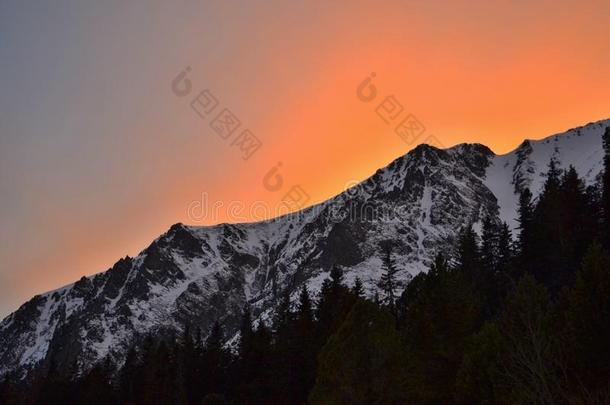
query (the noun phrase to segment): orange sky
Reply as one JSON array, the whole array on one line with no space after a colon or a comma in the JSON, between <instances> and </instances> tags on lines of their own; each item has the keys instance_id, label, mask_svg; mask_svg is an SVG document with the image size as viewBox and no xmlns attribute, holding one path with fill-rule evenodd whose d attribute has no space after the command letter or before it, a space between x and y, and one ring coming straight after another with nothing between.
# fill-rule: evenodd
<instances>
[{"instance_id":1,"label":"orange sky","mask_svg":"<svg viewBox=\"0 0 610 405\"><path fill-rule=\"evenodd\" d=\"M242 4L222 2L171 4L157 3L83 6L61 4L28 10L26 5L5 6L0 21L3 92L0 101L0 190L4 199L0 211L0 317L33 295L107 268L122 255L134 255L175 222L206 224L235 219L221 209L216 217L189 218L187 208L205 192L210 203L240 201L245 207L242 220L251 220L247 209L259 200L274 208L291 186L298 184L310 195L310 203L322 201L402 155L431 133L447 147L462 142L482 142L498 153L509 152L525 138L538 138L610 116L610 3L606 1L515 1L389 2L329 2ZM264 143L260 150L247 161L188 106L192 95L207 87L227 107ZM391 94L404 106L403 116L412 113L426 126L426 134L411 144L405 144L375 112L376 105ZM175 97L169 86L173 78L188 64L194 92L186 98ZM378 98L367 104L356 98L356 87L373 71ZM281 190L273 193L263 187L262 178L279 161L284 184Z\"/></svg>"}]
</instances>

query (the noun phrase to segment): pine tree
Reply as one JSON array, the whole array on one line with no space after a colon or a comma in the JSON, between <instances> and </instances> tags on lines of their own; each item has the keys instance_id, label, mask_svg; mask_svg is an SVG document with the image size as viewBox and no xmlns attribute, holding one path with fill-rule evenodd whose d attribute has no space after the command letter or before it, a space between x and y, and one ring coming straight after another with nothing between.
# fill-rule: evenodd
<instances>
[{"instance_id":1,"label":"pine tree","mask_svg":"<svg viewBox=\"0 0 610 405\"><path fill-rule=\"evenodd\" d=\"M507 223L503 222L500 228L498 239L498 247L496 263L494 271L494 276L495 296L494 303L497 307L496 310L499 311L501 306L507 295L508 291L513 287L520 276L515 269L514 258L515 254L511 231Z\"/></svg>"},{"instance_id":2,"label":"pine tree","mask_svg":"<svg viewBox=\"0 0 610 405\"><path fill-rule=\"evenodd\" d=\"M279 337L286 332L286 330L290 325L293 319L292 305L290 298L290 293L287 288L282 295L274 314L272 327L277 336Z\"/></svg>"},{"instance_id":3,"label":"pine tree","mask_svg":"<svg viewBox=\"0 0 610 405\"><path fill-rule=\"evenodd\" d=\"M194 340L195 348L197 352L202 352L204 346L204 342L202 336L202 332L201 327L197 326L195 330L195 335Z\"/></svg>"},{"instance_id":4,"label":"pine tree","mask_svg":"<svg viewBox=\"0 0 610 405\"><path fill-rule=\"evenodd\" d=\"M556 292L559 285L558 279L554 273L558 271L563 274L564 264L562 258L557 254L561 247L563 204L562 198L560 173L553 157L549 163L544 186L535 206L532 215L527 242L521 251L521 266L529 273L535 276L538 281L550 288L552 283L556 283L551 289L552 293Z\"/></svg>"},{"instance_id":5,"label":"pine tree","mask_svg":"<svg viewBox=\"0 0 610 405\"><path fill-rule=\"evenodd\" d=\"M355 278L354 286L352 287L352 291L356 297L360 298L364 296L364 288L361 279L358 277Z\"/></svg>"},{"instance_id":6,"label":"pine tree","mask_svg":"<svg viewBox=\"0 0 610 405\"><path fill-rule=\"evenodd\" d=\"M544 186L543 192L548 193L557 192L559 188L560 184L560 180L561 170L557 167L557 163L556 158L552 157L549 162L548 166L548 170L546 174L546 180Z\"/></svg>"},{"instance_id":7,"label":"pine tree","mask_svg":"<svg viewBox=\"0 0 610 405\"><path fill-rule=\"evenodd\" d=\"M333 326L333 319L335 316L337 299L335 294L332 293L331 283L330 279L325 279L322 284L317 300L317 304L315 312L318 323L319 333L320 339L326 339L327 335Z\"/></svg>"},{"instance_id":8,"label":"pine tree","mask_svg":"<svg viewBox=\"0 0 610 405\"><path fill-rule=\"evenodd\" d=\"M477 240L477 234L473 229L471 223L469 225L463 228L459 235L456 262L456 268L473 280L477 279L481 272L481 263L480 252Z\"/></svg>"},{"instance_id":9,"label":"pine tree","mask_svg":"<svg viewBox=\"0 0 610 405\"><path fill-rule=\"evenodd\" d=\"M510 232L507 225L497 226L489 216L483 222L480 255L480 272L473 281L484 302L484 311L487 319L493 318L499 310L501 298L501 293L504 289L506 274L499 274L502 268L505 271L510 260ZM470 237L469 243L473 243Z\"/></svg>"},{"instance_id":10,"label":"pine tree","mask_svg":"<svg viewBox=\"0 0 610 405\"><path fill-rule=\"evenodd\" d=\"M518 219L519 225L518 248L523 262L526 262L532 253L531 250L533 211L532 193L528 188L524 188L520 194L519 198Z\"/></svg>"},{"instance_id":11,"label":"pine tree","mask_svg":"<svg viewBox=\"0 0 610 405\"><path fill-rule=\"evenodd\" d=\"M245 306L240 329L240 340L235 375L231 379L237 382L237 386L233 389L236 395L233 402L242 403L264 403L268 402L267 396L272 392L269 382L269 374L273 368L271 361L270 350L272 338L272 333L262 320L260 321L256 329L254 329L250 310L247 305Z\"/></svg>"},{"instance_id":12,"label":"pine tree","mask_svg":"<svg viewBox=\"0 0 610 405\"><path fill-rule=\"evenodd\" d=\"M297 320L300 322L313 323L313 310L309 292L306 285L303 285L299 297L299 301L297 309Z\"/></svg>"},{"instance_id":13,"label":"pine tree","mask_svg":"<svg viewBox=\"0 0 610 405\"><path fill-rule=\"evenodd\" d=\"M228 351L224 349L224 334L222 326L220 322L216 320L213 325L205 342L201 359L201 372L200 381L201 385L200 396L213 395L219 395L224 392L226 384L226 376L230 355Z\"/></svg>"},{"instance_id":14,"label":"pine tree","mask_svg":"<svg viewBox=\"0 0 610 405\"><path fill-rule=\"evenodd\" d=\"M496 266L496 262L498 258L499 238L499 232L491 217L487 216L483 221L482 227L481 260L481 264L485 272L494 272Z\"/></svg>"},{"instance_id":15,"label":"pine tree","mask_svg":"<svg viewBox=\"0 0 610 405\"><path fill-rule=\"evenodd\" d=\"M441 274L446 272L449 271L449 265L447 261L444 256L440 253L438 253L435 257L435 258L430 268L430 273L434 275Z\"/></svg>"},{"instance_id":16,"label":"pine tree","mask_svg":"<svg viewBox=\"0 0 610 405\"><path fill-rule=\"evenodd\" d=\"M331 280L331 287L334 293L337 293L342 289L343 285L343 272L339 266L335 265L331 270L330 274Z\"/></svg>"},{"instance_id":17,"label":"pine tree","mask_svg":"<svg viewBox=\"0 0 610 405\"><path fill-rule=\"evenodd\" d=\"M572 283L577 269L588 246L595 236L596 228L595 212L591 212L591 207L586 200L584 184L573 167L566 170L560 178L555 163L551 160L544 187L533 212L533 218L530 228L531 234L528 243L526 254L522 256L522 265L541 282L548 288L552 295L556 296L563 287Z\"/></svg>"},{"instance_id":18,"label":"pine tree","mask_svg":"<svg viewBox=\"0 0 610 405\"><path fill-rule=\"evenodd\" d=\"M309 293L305 284L300 291L296 315L296 320L293 350L293 355L294 363L290 366L294 370L291 394L291 403L305 403L308 395L315 382L317 363L317 353L319 349L315 336L313 309Z\"/></svg>"},{"instance_id":19,"label":"pine tree","mask_svg":"<svg viewBox=\"0 0 610 405\"><path fill-rule=\"evenodd\" d=\"M571 282L576 269L578 268L587 249L593 240L597 239L596 213L592 210L593 208L587 200L584 182L578 175L574 167L570 166L561 179L560 192L561 205L559 238L560 248L560 254L564 260L565 266L564 270L570 273L569 281Z\"/></svg>"},{"instance_id":20,"label":"pine tree","mask_svg":"<svg viewBox=\"0 0 610 405\"><path fill-rule=\"evenodd\" d=\"M502 272L506 272L509 268L510 265L513 258L513 244L511 232L509 227L507 223L503 222L500 228L498 239L498 244L496 265L495 270L497 273Z\"/></svg>"},{"instance_id":21,"label":"pine tree","mask_svg":"<svg viewBox=\"0 0 610 405\"><path fill-rule=\"evenodd\" d=\"M272 332L262 319L254 332L253 339L253 343L249 366L250 368L250 383L245 391L247 400L240 403L271 403L273 395L273 386L275 382L272 377L273 375L273 365L271 353Z\"/></svg>"},{"instance_id":22,"label":"pine tree","mask_svg":"<svg viewBox=\"0 0 610 405\"><path fill-rule=\"evenodd\" d=\"M184 386L185 393L190 403L195 402L198 398L197 370L198 366L198 355L189 324L185 324L183 329L182 344L180 352L180 363L178 371L181 377L182 383Z\"/></svg>"},{"instance_id":23,"label":"pine tree","mask_svg":"<svg viewBox=\"0 0 610 405\"><path fill-rule=\"evenodd\" d=\"M604 156L604 171L602 183L602 207L603 221L604 225L602 229L604 234L603 239L605 244L605 248L610 252L610 126L607 127L603 136L603 143L605 155Z\"/></svg>"},{"instance_id":24,"label":"pine tree","mask_svg":"<svg viewBox=\"0 0 610 405\"><path fill-rule=\"evenodd\" d=\"M273 323L274 339L272 364L270 368L272 375L271 380L275 382L274 387L274 391L278 397L290 398L294 396L294 391L297 378L296 375L298 371L295 366L298 361L296 350L296 335L295 314L292 310L292 306L288 289L286 289L279 302L273 318Z\"/></svg>"},{"instance_id":25,"label":"pine tree","mask_svg":"<svg viewBox=\"0 0 610 405\"><path fill-rule=\"evenodd\" d=\"M606 224L602 201L603 181L603 177L592 184L587 185L585 191L585 199L587 206L587 211L591 220L591 227L593 228L592 235L593 240L596 240L604 246L607 232L605 229Z\"/></svg>"},{"instance_id":26,"label":"pine tree","mask_svg":"<svg viewBox=\"0 0 610 405\"><path fill-rule=\"evenodd\" d=\"M384 303L392 314L396 315L396 287L397 289L396 278L397 269L392 256L392 248L388 246L383 249L383 254L382 258L384 271L381 277L378 285L385 295L384 299Z\"/></svg>"},{"instance_id":27,"label":"pine tree","mask_svg":"<svg viewBox=\"0 0 610 405\"><path fill-rule=\"evenodd\" d=\"M250 309L247 303L244 307L240 327L240 335L238 353L241 360L243 360L247 358L252 349L253 341L254 331Z\"/></svg>"},{"instance_id":28,"label":"pine tree","mask_svg":"<svg viewBox=\"0 0 610 405\"><path fill-rule=\"evenodd\" d=\"M431 264L428 273L421 272L410 281L401 295L397 303L399 327L405 327L409 311L418 302L429 289L430 285L435 283L440 279L446 276L450 271L449 264L442 254L438 253Z\"/></svg>"},{"instance_id":29,"label":"pine tree","mask_svg":"<svg viewBox=\"0 0 610 405\"><path fill-rule=\"evenodd\" d=\"M340 325L353 303L353 297L348 289L343 283L343 275L341 269L335 265L331 271L331 279L326 279L322 284L318 297L316 310L317 326L317 338L320 345L324 344L326 340Z\"/></svg>"}]
</instances>

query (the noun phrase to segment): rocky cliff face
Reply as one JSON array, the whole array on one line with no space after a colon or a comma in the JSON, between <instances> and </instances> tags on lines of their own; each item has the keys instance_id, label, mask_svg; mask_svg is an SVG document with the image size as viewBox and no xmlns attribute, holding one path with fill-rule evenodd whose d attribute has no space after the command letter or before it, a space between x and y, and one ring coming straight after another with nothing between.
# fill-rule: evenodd
<instances>
[{"instance_id":1,"label":"rocky cliff face","mask_svg":"<svg viewBox=\"0 0 610 405\"><path fill-rule=\"evenodd\" d=\"M459 229L468 223L478 224L487 215L516 227L515 214L519 190L528 186L536 196L541 187L548 162L553 157L563 169L573 164L590 184L602 170L602 133L610 123L608 119L538 141L526 141L512 153L498 156L485 146L465 144L442 150L422 144L353 188L319 205L269 221L243 224L221 224L204 228L175 224L135 258L125 257L105 272L81 279L75 283L33 298L0 323L0 374L14 369L24 373L35 367L48 367L52 361L60 370L84 370L107 356L118 365L133 342L147 332L175 334L186 324L206 330L218 319L231 331L236 331L241 310L248 302L255 315L263 319L269 316L280 295L287 290L293 293L305 283L315 293L334 265L343 267L348 284L360 276L368 293L372 295L381 274L380 244L391 243L403 286L413 275L425 270L436 253L449 251Z\"/></svg>"}]
</instances>

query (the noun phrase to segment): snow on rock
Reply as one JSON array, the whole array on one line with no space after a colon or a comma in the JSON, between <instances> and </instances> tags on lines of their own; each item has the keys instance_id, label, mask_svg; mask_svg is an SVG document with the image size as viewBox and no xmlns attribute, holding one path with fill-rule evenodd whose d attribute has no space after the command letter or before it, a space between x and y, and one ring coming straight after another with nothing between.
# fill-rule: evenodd
<instances>
[{"instance_id":1,"label":"snow on rock","mask_svg":"<svg viewBox=\"0 0 610 405\"><path fill-rule=\"evenodd\" d=\"M499 202L500 218L509 224L513 230L517 228L516 213L518 205L518 192L527 186L535 197L539 194L543 186L550 161L554 159L560 169L566 169L573 166L584 179L587 185L592 184L603 169L603 156L602 135L606 127L610 125L610 120L605 120L570 130L562 134L553 135L538 141L526 140L514 151L504 155L494 156L486 173L485 184L493 193Z\"/></svg>"}]
</instances>

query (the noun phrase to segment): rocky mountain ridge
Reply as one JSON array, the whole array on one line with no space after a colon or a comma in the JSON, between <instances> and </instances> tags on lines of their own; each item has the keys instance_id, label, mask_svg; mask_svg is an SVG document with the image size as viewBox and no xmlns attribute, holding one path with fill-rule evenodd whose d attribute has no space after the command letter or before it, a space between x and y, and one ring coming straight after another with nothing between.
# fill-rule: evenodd
<instances>
[{"instance_id":1,"label":"rocky mountain ridge","mask_svg":"<svg viewBox=\"0 0 610 405\"><path fill-rule=\"evenodd\" d=\"M236 331L242 307L247 303L259 319L268 318L283 291L296 292L304 283L313 292L317 291L333 266L341 266L350 285L357 276L363 281L366 292L372 296L382 272L380 244L391 243L403 287L418 272L425 270L436 253L449 251L459 229L470 222L477 226L487 214L516 228L515 218L519 191L528 186L536 196L543 184L547 163L553 157L562 169L572 164L590 185L603 168L602 135L610 120L594 123L537 141L525 141L513 152L497 156L487 147L477 144L462 144L443 150L422 144L377 172L367 180L327 201L298 212L267 221L199 227L175 224L135 258L125 257L105 272L82 278L75 283L34 297L0 323L0 374L16 370L22 375L36 367L49 367L51 363L60 370L85 370L106 357L119 366L129 347L145 333L178 333L187 324L207 331L215 320L220 320L228 331Z\"/></svg>"}]
</instances>

